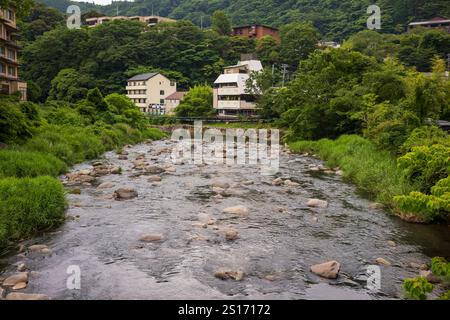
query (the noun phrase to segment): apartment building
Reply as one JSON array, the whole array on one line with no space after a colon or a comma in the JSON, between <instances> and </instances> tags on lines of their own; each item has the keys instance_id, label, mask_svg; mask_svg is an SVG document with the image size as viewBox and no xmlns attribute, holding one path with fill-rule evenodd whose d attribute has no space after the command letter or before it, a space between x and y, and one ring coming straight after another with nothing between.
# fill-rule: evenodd
<instances>
[{"instance_id":1,"label":"apartment building","mask_svg":"<svg viewBox=\"0 0 450 320\"><path fill-rule=\"evenodd\" d=\"M8 8L6 9L0 8L0 93L9 95L20 91L22 101L27 99L27 84L20 81L18 73L19 69L18 54L21 48L16 42L18 29L16 22L16 16L13 8Z\"/></svg>"},{"instance_id":2,"label":"apartment building","mask_svg":"<svg viewBox=\"0 0 450 320\"><path fill-rule=\"evenodd\" d=\"M247 92L247 82L252 72L261 72L263 69L261 62L258 60L249 60L245 61L240 61L237 65L225 67L223 74L220 75L214 83L213 98L213 107L218 110L218 115L224 117L229 116L233 117L241 115L246 116L251 116L255 114L256 104L255 99L255 95Z\"/></svg>"},{"instance_id":3,"label":"apartment building","mask_svg":"<svg viewBox=\"0 0 450 320\"><path fill-rule=\"evenodd\" d=\"M140 109L143 113L160 114L165 114L165 98L177 92L177 85L175 81L172 81L160 73L146 73L144 74L140 74L128 79L126 89L127 95Z\"/></svg>"},{"instance_id":4,"label":"apartment building","mask_svg":"<svg viewBox=\"0 0 450 320\"><path fill-rule=\"evenodd\" d=\"M106 16L102 16L104 17L95 17L86 19L86 24L90 27L94 27L104 23L107 22L115 20L122 20L139 21L144 23L150 26L153 26L159 23L164 22L176 22L176 20L168 18L157 16L130 16L132 17L124 16L116 16L112 17Z\"/></svg>"},{"instance_id":5,"label":"apartment building","mask_svg":"<svg viewBox=\"0 0 450 320\"><path fill-rule=\"evenodd\" d=\"M438 29L448 32L446 33L450 33L450 19L448 19L441 17L435 17L427 21L415 22L410 23L408 26L408 30L411 30L418 27L422 27L434 29Z\"/></svg>"},{"instance_id":6,"label":"apartment building","mask_svg":"<svg viewBox=\"0 0 450 320\"><path fill-rule=\"evenodd\" d=\"M260 25L247 25L245 26L233 27L233 35L236 36L241 36L251 38L260 39L266 36L271 36L277 40L279 41L280 39L279 29L268 26Z\"/></svg>"}]
</instances>

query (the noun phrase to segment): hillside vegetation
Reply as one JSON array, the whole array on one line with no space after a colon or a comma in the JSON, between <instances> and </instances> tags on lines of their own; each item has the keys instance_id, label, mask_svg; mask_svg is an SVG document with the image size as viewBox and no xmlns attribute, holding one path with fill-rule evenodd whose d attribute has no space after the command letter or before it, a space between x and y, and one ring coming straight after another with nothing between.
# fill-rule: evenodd
<instances>
[{"instance_id":1,"label":"hillside vegetation","mask_svg":"<svg viewBox=\"0 0 450 320\"><path fill-rule=\"evenodd\" d=\"M231 18L234 25L254 23L266 24L280 27L286 23L311 21L327 39L341 40L365 28L368 16L366 12L368 5L377 4L382 8L382 27L384 32L404 31L406 26L410 21L430 18L437 15L450 16L450 7L447 0L376 0L325 0L321 1L311 0L235 0L231 1L213 0L136 0L132 2L116 2L108 6L95 6L91 4L79 4L84 12L94 10L110 15L116 15L118 10L120 15L148 15L155 14L174 18L191 20L195 25L200 25L202 19L205 26L209 26L211 22L210 17L215 10L224 10ZM65 0L39 0L44 3L64 11L73 2Z\"/></svg>"}]
</instances>

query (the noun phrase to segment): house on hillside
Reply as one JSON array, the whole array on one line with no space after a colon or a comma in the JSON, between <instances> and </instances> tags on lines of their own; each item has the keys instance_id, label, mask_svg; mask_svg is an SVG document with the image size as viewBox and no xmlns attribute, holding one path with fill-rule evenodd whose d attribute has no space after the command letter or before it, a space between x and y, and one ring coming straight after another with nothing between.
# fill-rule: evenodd
<instances>
[{"instance_id":1,"label":"house on hillside","mask_svg":"<svg viewBox=\"0 0 450 320\"><path fill-rule=\"evenodd\" d=\"M176 22L176 20L168 18L157 16L130 16L132 17L124 16L117 16L111 17L107 16L104 16L100 17L86 18L86 25L90 27L94 27L104 23L107 22L115 20L122 20L139 21L144 23L150 26L153 26L159 23L164 22Z\"/></svg>"},{"instance_id":2,"label":"house on hillside","mask_svg":"<svg viewBox=\"0 0 450 320\"><path fill-rule=\"evenodd\" d=\"M263 66L259 60L249 60L245 61L240 61L237 65L225 67L223 74L220 75L214 83L213 98L213 107L218 110L218 115L223 117L230 116L234 117L240 115L247 116L251 116L255 114L256 104L254 95L247 92L247 87L246 83L252 72L260 72L263 70Z\"/></svg>"},{"instance_id":3,"label":"house on hillside","mask_svg":"<svg viewBox=\"0 0 450 320\"><path fill-rule=\"evenodd\" d=\"M174 113L174 109L180 105L180 104L187 92L180 92L178 91L170 95L165 98L165 114L172 114Z\"/></svg>"},{"instance_id":4,"label":"house on hillside","mask_svg":"<svg viewBox=\"0 0 450 320\"><path fill-rule=\"evenodd\" d=\"M236 36L241 36L251 38L260 39L266 36L271 36L277 40L278 42L280 39L279 29L273 27L262 25L245 25L247 26L243 26L233 27L233 35Z\"/></svg>"},{"instance_id":5,"label":"house on hillside","mask_svg":"<svg viewBox=\"0 0 450 320\"><path fill-rule=\"evenodd\" d=\"M18 54L21 48L17 43L18 31L15 10L12 8L0 8L0 94L10 95L19 92L22 100L27 100L27 83L20 81L19 74L19 69Z\"/></svg>"},{"instance_id":6,"label":"house on hillside","mask_svg":"<svg viewBox=\"0 0 450 320\"><path fill-rule=\"evenodd\" d=\"M448 19L441 17L435 17L427 21L417 22L411 22L408 26L408 31L418 27L422 27L434 29L438 29L446 31L448 33L450 33L450 19Z\"/></svg>"},{"instance_id":7,"label":"house on hillside","mask_svg":"<svg viewBox=\"0 0 450 320\"><path fill-rule=\"evenodd\" d=\"M176 82L171 80L163 75L155 72L156 73L150 73L140 74L128 79L126 89L127 95L140 109L143 113L158 114L165 114L165 99L177 91L177 86Z\"/></svg>"}]
</instances>

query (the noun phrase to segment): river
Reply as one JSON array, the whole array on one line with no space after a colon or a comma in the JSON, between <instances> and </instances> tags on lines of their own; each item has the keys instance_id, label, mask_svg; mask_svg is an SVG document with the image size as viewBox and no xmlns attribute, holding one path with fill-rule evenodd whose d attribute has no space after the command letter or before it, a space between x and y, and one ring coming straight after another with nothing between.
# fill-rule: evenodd
<instances>
[{"instance_id":1,"label":"river","mask_svg":"<svg viewBox=\"0 0 450 320\"><path fill-rule=\"evenodd\" d=\"M20 292L43 293L54 299L397 299L402 298L402 279L417 276L419 271L410 263L429 263L430 258L437 255L450 257L450 234L448 225L432 226L408 224L374 206L350 184L337 175L311 171L311 165L321 165L321 161L315 158L281 152L279 177L297 182L298 186L276 186L272 184L273 177L263 176L257 166L197 166L193 164L175 165L176 172L161 174L162 182L156 183L148 182L149 176L137 174L132 162L139 154L145 154L146 163L158 165L170 163L170 141L162 140L127 147L128 160L119 160L116 152L107 152L100 161L122 167L122 174L101 176L93 185L80 185L81 194L69 194L68 221L56 230L25 242L26 247L33 244L46 244L52 253L14 253L2 260L4 277L15 272L17 264L24 262L31 272L28 287ZM342 264L338 280L322 279L308 271L311 265L335 259ZM381 257L391 262L392 266L381 266L381 289L369 290L366 285L366 269ZM127 201L116 201L110 197L116 188L133 187L138 193L138 197ZM80 268L81 288L72 290L67 288L68 269L72 265ZM217 279L214 272L223 269L244 271L245 276L241 281ZM236 217L222 213L223 208L242 205L250 209L247 217ZM305 205L309 198L319 198L329 201L328 209L309 208ZM142 235L150 233L163 234L163 241L146 243L138 240ZM230 184L226 196L217 196L211 185L217 182ZM226 240L224 234L226 227L238 230L239 238L233 241ZM92 168L91 161L74 167L73 172ZM115 185L111 188L97 189L98 184L107 182ZM213 224L207 225L206 220L215 220ZM387 241L394 241L396 246L389 245Z\"/></svg>"}]
</instances>

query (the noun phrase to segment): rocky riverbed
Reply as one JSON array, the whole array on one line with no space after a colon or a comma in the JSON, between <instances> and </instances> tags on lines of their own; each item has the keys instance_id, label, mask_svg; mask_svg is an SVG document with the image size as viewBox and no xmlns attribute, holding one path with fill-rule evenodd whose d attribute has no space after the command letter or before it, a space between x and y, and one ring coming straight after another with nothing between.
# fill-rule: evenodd
<instances>
[{"instance_id":1,"label":"rocky riverbed","mask_svg":"<svg viewBox=\"0 0 450 320\"><path fill-rule=\"evenodd\" d=\"M416 276L427 269L430 257L437 255L450 256L450 235L448 226L430 226L409 224L389 215L383 208L359 195L355 187L342 181L339 168L326 168L321 161L307 155L295 155L283 150L280 160L280 172L276 177L263 176L258 166L197 165L187 162L175 166L170 159L173 142L157 141L124 148L122 153L109 152L101 159L74 167L72 172L61 178L70 192L66 223L56 230L22 243L20 250L2 259L0 263L0 297L10 299L285 299L402 299L402 278ZM367 286L367 269L371 266L379 266L381 273L381 290L370 290ZM79 271L79 290L74 279L74 268Z\"/></svg>"}]
</instances>

